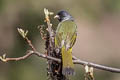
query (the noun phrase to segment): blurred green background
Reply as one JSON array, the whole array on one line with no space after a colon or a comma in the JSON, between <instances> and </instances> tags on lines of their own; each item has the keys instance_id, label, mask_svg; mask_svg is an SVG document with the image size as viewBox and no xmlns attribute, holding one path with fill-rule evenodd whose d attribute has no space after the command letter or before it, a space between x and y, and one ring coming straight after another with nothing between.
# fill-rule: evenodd
<instances>
[{"instance_id":1,"label":"blurred green background","mask_svg":"<svg viewBox=\"0 0 120 80\"><path fill-rule=\"evenodd\" d=\"M55 14L60 10L67 10L75 19L76 23L78 27L78 34L77 41L75 45L73 50L73 54L83 60L84 60L105 65L120 68L120 15L120 0L0 0L0 55L7 54L7 57L17 57L25 55L25 52L30 49L26 42L24 40L19 34L17 31L17 27L21 27L21 28L29 30L29 32L28 36L38 51L43 53L45 51L44 48L44 42L41 38L39 31L37 28L38 25L45 24L44 21L44 17L43 8L47 8L51 11L55 12ZM46 68L46 60L40 58L35 56L33 56L25 60L14 62L10 62L6 63L0 62L0 80L45 80L47 79ZM96 79L97 80L120 80L120 74L112 73L100 70L94 69L94 75ZM76 75L72 76L72 80L84 80L84 69L81 65L76 65L75 67ZM55 28L58 23L58 21L52 19L52 22Z\"/></svg>"}]
</instances>

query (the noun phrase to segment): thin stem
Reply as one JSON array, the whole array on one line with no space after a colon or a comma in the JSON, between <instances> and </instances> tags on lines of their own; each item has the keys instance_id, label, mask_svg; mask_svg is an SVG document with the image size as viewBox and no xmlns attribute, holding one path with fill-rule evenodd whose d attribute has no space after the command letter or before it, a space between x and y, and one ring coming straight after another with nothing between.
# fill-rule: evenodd
<instances>
[{"instance_id":1,"label":"thin stem","mask_svg":"<svg viewBox=\"0 0 120 80\"><path fill-rule=\"evenodd\" d=\"M98 64L97 64L90 62L84 61L79 59L74 56L74 61L73 59L74 64L87 65L93 67L97 69L103 70L116 73L120 73L120 69L116 68L109 67ZM15 58L5 58L5 61L2 62L15 61L17 61L26 59L32 55L34 55L32 54L39 56L37 57L41 57L45 59L48 59L56 61L60 63L61 61L61 59L55 58L50 56L46 56L45 54L40 53L36 51L29 51L27 54L21 57Z\"/></svg>"}]
</instances>

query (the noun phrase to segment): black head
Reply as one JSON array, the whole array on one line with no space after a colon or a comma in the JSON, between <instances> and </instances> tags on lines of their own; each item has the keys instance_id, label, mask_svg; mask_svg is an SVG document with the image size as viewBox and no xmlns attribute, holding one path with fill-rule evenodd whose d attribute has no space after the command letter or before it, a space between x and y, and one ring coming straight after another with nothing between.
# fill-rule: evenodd
<instances>
[{"instance_id":1,"label":"black head","mask_svg":"<svg viewBox=\"0 0 120 80\"><path fill-rule=\"evenodd\" d=\"M56 18L61 22L61 21L68 20L73 20L72 16L66 11L59 11L55 17Z\"/></svg>"}]
</instances>

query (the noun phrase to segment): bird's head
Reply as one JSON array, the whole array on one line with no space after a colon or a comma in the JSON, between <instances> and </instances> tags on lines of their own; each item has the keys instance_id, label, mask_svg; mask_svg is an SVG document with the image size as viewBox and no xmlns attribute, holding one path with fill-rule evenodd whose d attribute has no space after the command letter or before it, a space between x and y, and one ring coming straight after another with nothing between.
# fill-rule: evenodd
<instances>
[{"instance_id":1,"label":"bird's head","mask_svg":"<svg viewBox=\"0 0 120 80\"><path fill-rule=\"evenodd\" d=\"M55 17L53 18L57 18L60 22L66 20L73 20L72 16L66 11L59 11Z\"/></svg>"}]
</instances>

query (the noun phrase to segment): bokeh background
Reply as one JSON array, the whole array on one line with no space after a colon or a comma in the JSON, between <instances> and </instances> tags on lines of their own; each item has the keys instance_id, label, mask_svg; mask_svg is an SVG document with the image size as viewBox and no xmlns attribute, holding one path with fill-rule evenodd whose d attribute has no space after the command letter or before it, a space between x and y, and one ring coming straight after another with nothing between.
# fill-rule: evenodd
<instances>
[{"instance_id":1,"label":"bokeh background","mask_svg":"<svg viewBox=\"0 0 120 80\"><path fill-rule=\"evenodd\" d=\"M73 51L73 55L74 55L83 60L84 60L105 65L113 67L120 68L120 0L0 0L0 55L7 54L7 57L19 57L25 55L25 52L30 49L25 40L21 37L17 31L17 26L30 31L29 32L28 36L30 40L31 40L35 47L38 51L43 53L45 51L44 48L44 42L41 38L39 31L37 27L38 25L45 24L44 21L44 16L43 9L48 8L51 12L52 10L55 14L60 10L67 10L75 19L78 29L77 28L78 34L77 41L74 47ZM35 56L33 56L25 60L14 62L10 62L6 63L0 62L0 80L45 80L47 79L46 72L46 60L40 58ZM94 69L94 75L96 79L97 80L120 80L120 74L113 73L100 70ZM77 75L70 77L74 80L84 80L84 70L83 66L77 65L75 66L76 74ZM54 28L57 26L58 22L57 20L53 20L53 17L51 17Z\"/></svg>"}]
</instances>

